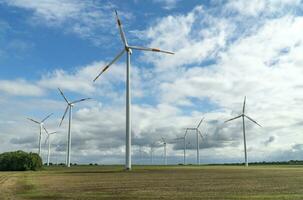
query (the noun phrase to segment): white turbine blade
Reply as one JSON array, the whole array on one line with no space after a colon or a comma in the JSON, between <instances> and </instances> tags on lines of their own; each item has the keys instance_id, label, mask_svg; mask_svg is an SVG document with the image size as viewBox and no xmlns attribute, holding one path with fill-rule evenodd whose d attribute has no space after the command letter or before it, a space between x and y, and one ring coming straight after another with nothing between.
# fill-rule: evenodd
<instances>
[{"instance_id":1,"label":"white turbine blade","mask_svg":"<svg viewBox=\"0 0 303 200\"><path fill-rule=\"evenodd\" d=\"M261 125L251 118L249 116L245 115L244 116L259 126L262 127Z\"/></svg>"},{"instance_id":2,"label":"white turbine blade","mask_svg":"<svg viewBox=\"0 0 303 200\"><path fill-rule=\"evenodd\" d=\"M124 31L123 30L122 24L117 12L117 10L115 10L116 18L119 29L120 35L123 42L125 46L128 46Z\"/></svg>"},{"instance_id":3,"label":"white turbine blade","mask_svg":"<svg viewBox=\"0 0 303 200\"><path fill-rule=\"evenodd\" d=\"M186 128L184 136L184 139L186 137L188 130L188 128Z\"/></svg>"},{"instance_id":4,"label":"white turbine blade","mask_svg":"<svg viewBox=\"0 0 303 200\"><path fill-rule=\"evenodd\" d=\"M238 116L225 121L224 123L234 120L238 118L242 117L242 114Z\"/></svg>"},{"instance_id":5,"label":"white turbine blade","mask_svg":"<svg viewBox=\"0 0 303 200\"><path fill-rule=\"evenodd\" d=\"M204 139L204 138L200 131L198 129L198 132L202 139Z\"/></svg>"},{"instance_id":6,"label":"white turbine blade","mask_svg":"<svg viewBox=\"0 0 303 200\"><path fill-rule=\"evenodd\" d=\"M204 119L204 116L200 121L197 127L197 130L203 121Z\"/></svg>"},{"instance_id":7,"label":"white turbine blade","mask_svg":"<svg viewBox=\"0 0 303 200\"><path fill-rule=\"evenodd\" d=\"M69 104L69 102L60 88L58 88L59 91L61 95L68 104Z\"/></svg>"},{"instance_id":8,"label":"white turbine blade","mask_svg":"<svg viewBox=\"0 0 303 200\"><path fill-rule=\"evenodd\" d=\"M94 80L94 82L107 70L110 66L122 56L125 51L125 49L123 49L109 64L105 66L102 70Z\"/></svg>"},{"instance_id":9,"label":"white turbine blade","mask_svg":"<svg viewBox=\"0 0 303 200\"><path fill-rule=\"evenodd\" d=\"M26 118L29 120L35 123L39 124L41 123L37 121L30 118Z\"/></svg>"},{"instance_id":10,"label":"white turbine blade","mask_svg":"<svg viewBox=\"0 0 303 200\"><path fill-rule=\"evenodd\" d=\"M55 131L50 133L48 134L50 135L55 134L59 132Z\"/></svg>"},{"instance_id":11,"label":"white turbine blade","mask_svg":"<svg viewBox=\"0 0 303 200\"><path fill-rule=\"evenodd\" d=\"M68 111L69 107L69 105L67 105L66 109L60 123L59 126L61 126L64 119Z\"/></svg>"},{"instance_id":12,"label":"white turbine blade","mask_svg":"<svg viewBox=\"0 0 303 200\"><path fill-rule=\"evenodd\" d=\"M173 55L175 53L168 51L162 50L155 48L143 47L133 46L129 46L129 48L137 50L150 51L164 53Z\"/></svg>"},{"instance_id":13,"label":"white turbine blade","mask_svg":"<svg viewBox=\"0 0 303 200\"><path fill-rule=\"evenodd\" d=\"M85 98L71 102L71 104L73 104L81 102L92 99L93 98Z\"/></svg>"},{"instance_id":14,"label":"white turbine blade","mask_svg":"<svg viewBox=\"0 0 303 200\"><path fill-rule=\"evenodd\" d=\"M245 112L245 107L246 101L246 97L245 95L244 100L242 113L243 115Z\"/></svg>"},{"instance_id":15,"label":"white turbine blade","mask_svg":"<svg viewBox=\"0 0 303 200\"><path fill-rule=\"evenodd\" d=\"M41 121L42 122L46 121L49 117L53 115L53 113L50 114Z\"/></svg>"},{"instance_id":16,"label":"white turbine blade","mask_svg":"<svg viewBox=\"0 0 303 200\"><path fill-rule=\"evenodd\" d=\"M44 145L47 143L47 139L48 140L50 135L48 134L45 140Z\"/></svg>"}]
</instances>

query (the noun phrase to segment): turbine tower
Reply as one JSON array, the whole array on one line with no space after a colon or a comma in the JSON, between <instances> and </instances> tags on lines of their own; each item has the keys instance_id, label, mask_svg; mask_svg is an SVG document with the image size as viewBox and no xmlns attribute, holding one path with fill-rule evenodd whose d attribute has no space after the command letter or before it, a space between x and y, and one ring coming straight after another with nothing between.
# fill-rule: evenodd
<instances>
[{"instance_id":1,"label":"turbine tower","mask_svg":"<svg viewBox=\"0 0 303 200\"><path fill-rule=\"evenodd\" d=\"M66 97L60 88L58 88L59 91L62 97L63 97L67 104L67 106L64 113L59 126L61 126L64 119L68 111L69 111L69 117L68 134L67 152L66 163L67 167L70 167L70 160L71 142L71 130L72 116L72 112L73 106L77 103L85 101L90 99L92 98L84 98L79 100L73 101L72 102L68 101Z\"/></svg>"},{"instance_id":2,"label":"turbine tower","mask_svg":"<svg viewBox=\"0 0 303 200\"><path fill-rule=\"evenodd\" d=\"M39 124L39 132L38 145L39 145L38 149L38 153L41 158L41 145L42 133L42 129L44 126L44 122L52 115L54 114L52 113L51 113L42 120L40 122L30 118L26 118L29 120L37 124Z\"/></svg>"},{"instance_id":3,"label":"turbine tower","mask_svg":"<svg viewBox=\"0 0 303 200\"><path fill-rule=\"evenodd\" d=\"M197 165L200 165L200 157L199 153L200 149L199 144L199 134L203 140L203 137L199 129L199 128L202 123L204 119L205 118L202 118L197 126L198 127L191 128L187 128L187 130L191 130L196 131L196 146L197 150L196 148L197 152Z\"/></svg>"},{"instance_id":4,"label":"turbine tower","mask_svg":"<svg viewBox=\"0 0 303 200\"><path fill-rule=\"evenodd\" d=\"M126 158L125 169L127 170L131 170L131 96L130 79L131 75L130 60L131 55L133 50L151 51L169 54L174 54L174 53L167 51L160 50L160 49L144 47L134 46L130 46L127 41L125 34L123 30L121 21L119 18L117 11L115 9L116 18L119 29L120 34L124 47L114 59L107 65L101 71L94 80L94 82L114 63L125 53L126 53Z\"/></svg>"},{"instance_id":5,"label":"turbine tower","mask_svg":"<svg viewBox=\"0 0 303 200\"><path fill-rule=\"evenodd\" d=\"M54 131L56 132L51 132L49 133L47 129L44 127L43 127L47 135L45 142L45 145L47 141L48 143L48 149L47 162L47 166L49 166L50 160L50 153L51 139L51 135L55 134L56 133L58 132Z\"/></svg>"},{"instance_id":6,"label":"turbine tower","mask_svg":"<svg viewBox=\"0 0 303 200\"><path fill-rule=\"evenodd\" d=\"M167 149L166 146L167 148L167 143L165 138L163 137L161 137L161 141L163 142L164 148L164 164L167 165Z\"/></svg>"},{"instance_id":7,"label":"turbine tower","mask_svg":"<svg viewBox=\"0 0 303 200\"><path fill-rule=\"evenodd\" d=\"M238 116L225 121L224 123L234 120L238 118L242 117L242 122L243 132L244 148L245 164L246 168L248 165L247 150L246 145L246 141L245 124L245 118L249 119L251 121L261 127L263 127L254 120L245 114L246 97L245 95L244 100L242 112L242 114Z\"/></svg>"},{"instance_id":8,"label":"turbine tower","mask_svg":"<svg viewBox=\"0 0 303 200\"><path fill-rule=\"evenodd\" d=\"M151 144L150 147L151 163L152 166L153 164L153 153L154 149L153 145L155 144Z\"/></svg>"}]
</instances>

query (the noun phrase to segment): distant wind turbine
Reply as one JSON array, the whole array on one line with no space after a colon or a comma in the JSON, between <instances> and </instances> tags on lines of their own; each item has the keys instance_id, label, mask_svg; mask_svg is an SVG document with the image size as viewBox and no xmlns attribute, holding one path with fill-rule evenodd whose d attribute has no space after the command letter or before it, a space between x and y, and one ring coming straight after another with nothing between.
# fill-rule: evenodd
<instances>
[{"instance_id":1,"label":"distant wind turbine","mask_svg":"<svg viewBox=\"0 0 303 200\"><path fill-rule=\"evenodd\" d=\"M154 48L142 47L136 46L132 46L128 45L128 44L125 34L123 30L121 21L119 18L117 11L115 9L116 18L118 25L120 34L124 47L114 59L102 69L102 70L97 76L94 80L94 82L113 64L125 53L126 53L126 59L127 57L126 66L126 152L125 169L127 170L131 170L131 96L130 79L131 75L130 68L130 57L132 53L132 50L150 51L169 54L175 54L172 52L166 51Z\"/></svg>"},{"instance_id":2,"label":"distant wind turbine","mask_svg":"<svg viewBox=\"0 0 303 200\"><path fill-rule=\"evenodd\" d=\"M199 129L199 128L202 123L204 119L205 118L202 118L197 126L198 127L191 128L187 128L187 130L191 130L196 131L196 141L197 145L196 143L197 153L197 164L200 165L200 157L199 153L200 149L199 144L199 137L200 135L203 140L203 137Z\"/></svg>"},{"instance_id":3,"label":"distant wind turbine","mask_svg":"<svg viewBox=\"0 0 303 200\"><path fill-rule=\"evenodd\" d=\"M66 163L67 167L70 167L70 159L71 141L71 132L72 114L72 109L74 105L74 104L85 101L90 99L92 98L84 98L79 100L73 101L72 102L68 101L66 97L60 88L58 88L59 91L62 97L63 97L67 104L67 106L64 113L59 126L61 126L64 119L68 111L69 111L69 118L68 135L67 152Z\"/></svg>"},{"instance_id":4,"label":"distant wind turbine","mask_svg":"<svg viewBox=\"0 0 303 200\"><path fill-rule=\"evenodd\" d=\"M47 135L45 142L45 145L47 141L48 143L48 147L47 162L47 166L49 166L50 160L50 154L51 140L51 135L56 134L54 133L58 133L56 131L54 132L48 132L48 130L44 127L43 127Z\"/></svg>"},{"instance_id":5,"label":"distant wind turbine","mask_svg":"<svg viewBox=\"0 0 303 200\"><path fill-rule=\"evenodd\" d=\"M151 162L152 166L153 164L153 152L154 148L152 143L150 146L150 148Z\"/></svg>"},{"instance_id":6,"label":"distant wind turbine","mask_svg":"<svg viewBox=\"0 0 303 200\"><path fill-rule=\"evenodd\" d=\"M254 120L245 114L246 97L245 95L244 100L242 112L242 114L238 116L225 121L224 123L234 120L238 118L242 117L242 121L243 133L244 147L245 163L246 168L248 165L247 150L246 145L246 141L245 124L245 117L254 123L261 127L263 127Z\"/></svg>"},{"instance_id":7,"label":"distant wind turbine","mask_svg":"<svg viewBox=\"0 0 303 200\"><path fill-rule=\"evenodd\" d=\"M186 137L188 130L188 128L186 128L185 133L183 137L175 138L175 140L183 140L184 149L183 164L186 165Z\"/></svg>"},{"instance_id":8,"label":"distant wind turbine","mask_svg":"<svg viewBox=\"0 0 303 200\"><path fill-rule=\"evenodd\" d=\"M166 140L163 136L161 139L161 142L162 140L164 147L163 145L164 149L164 164L167 165L167 147L166 149L167 145L166 147L167 143Z\"/></svg>"},{"instance_id":9,"label":"distant wind turbine","mask_svg":"<svg viewBox=\"0 0 303 200\"><path fill-rule=\"evenodd\" d=\"M38 145L39 145L38 149L38 153L41 158L41 145L42 133L42 129L44 125L44 122L52 115L54 114L52 113L51 113L42 120L40 122L30 118L26 118L29 120L37 124L39 124L39 129L40 127L39 132L39 137L38 142L39 140Z\"/></svg>"}]
</instances>

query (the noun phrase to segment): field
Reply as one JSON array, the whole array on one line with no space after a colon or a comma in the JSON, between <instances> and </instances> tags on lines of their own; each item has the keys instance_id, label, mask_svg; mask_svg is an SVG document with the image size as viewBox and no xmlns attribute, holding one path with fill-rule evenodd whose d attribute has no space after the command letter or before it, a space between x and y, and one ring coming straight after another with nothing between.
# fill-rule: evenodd
<instances>
[{"instance_id":1,"label":"field","mask_svg":"<svg viewBox=\"0 0 303 200\"><path fill-rule=\"evenodd\" d=\"M121 166L77 166L69 169L62 167L50 167L38 172L0 172L0 199L11 199L15 200L22 199L34 199L38 200L49 199L77 199L81 200L110 199L216 199L220 200L227 199L280 199L303 200L303 166L250 166L248 169L241 166L190 166L186 167L182 166L137 166L130 172L125 172Z\"/></svg>"}]
</instances>

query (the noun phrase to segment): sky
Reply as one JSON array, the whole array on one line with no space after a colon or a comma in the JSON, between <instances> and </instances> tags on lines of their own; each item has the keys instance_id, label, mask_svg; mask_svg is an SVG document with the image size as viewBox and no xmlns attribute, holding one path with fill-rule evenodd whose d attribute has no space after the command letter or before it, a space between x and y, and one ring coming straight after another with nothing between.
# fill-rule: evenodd
<instances>
[{"instance_id":1,"label":"sky","mask_svg":"<svg viewBox=\"0 0 303 200\"><path fill-rule=\"evenodd\" d=\"M133 164L150 164L150 146L154 145L154 165L163 163L163 145L160 141L162 136L168 141L167 152L169 165L183 162L183 143L174 139L184 135L185 127L196 127L201 118L206 117L200 128L204 137L200 141L200 163L221 163L240 162L244 161L242 126L240 119L227 123L223 121L241 114L244 96L246 96L246 114L256 120L262 128L247 120L246 125L248 161L278 161L303 159L303 83L302 79L303 71L303 19L302 15L303 5L301 0L147 0L127 0L123 1L93 0L0 0L0 146L0 152L19 150L37 152L39 127L25 118L30 117L36 120L41 120L50 113L55 113L44 124L49 131L59 131L51 137L52 162L65 162L68 120L64 120L62 127L58 127L66 105L57 88L61 88L70 100L90 97L94 99L75 105L73 114L71 163L123 164L125 160L125 79L126 69L124 56L112 66L93 84L93 80L103 67L115 57L123 48L115 18L114 9L118 10L129 45L152 47L175 52L175 55L165 55L157 53L133 51L131 62ZM189 132L187 138L187 159L189 163L196 163L196 141L194 132ZM47 148L45 144L46 134L43 133L42 146L44 160Z\"/></svg>"}]
</instances>

